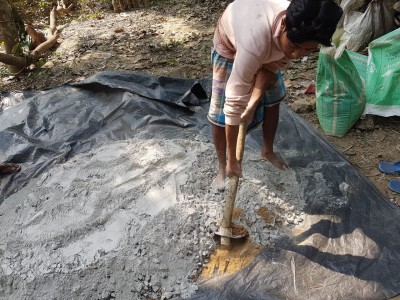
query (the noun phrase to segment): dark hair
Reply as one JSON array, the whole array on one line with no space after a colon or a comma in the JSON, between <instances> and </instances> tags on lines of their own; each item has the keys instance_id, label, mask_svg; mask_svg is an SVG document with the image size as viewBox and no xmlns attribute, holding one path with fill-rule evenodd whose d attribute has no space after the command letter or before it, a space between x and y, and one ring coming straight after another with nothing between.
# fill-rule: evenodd
<instances>
[{"instance_id":1,"label":"dark hair","mask_svg":"<svg viewBox=\"0 0 400 300\"><path fill-rule=\"evenodd\" d=\"M301 43L309 41L315 41L327 46L331 46L331 38L344 11L332 0L292 0L286 12L286 17L285 21L288 39L295 43Z\"/></svg>"}]
</instances>

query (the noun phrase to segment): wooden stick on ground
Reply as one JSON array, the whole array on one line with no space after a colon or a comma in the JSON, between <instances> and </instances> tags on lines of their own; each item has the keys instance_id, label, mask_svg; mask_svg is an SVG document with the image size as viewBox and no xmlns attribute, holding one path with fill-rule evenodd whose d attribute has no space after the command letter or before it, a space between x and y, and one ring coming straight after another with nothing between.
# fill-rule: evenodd
<instances>
[{"instance_id":1,"label":"wooden stick on ground","mask_svg":"<svg viewBox=\"0 0 400 300\"><path fill-rule=\"evenodd\" d=\"M71 4L67 7L64 2L64 0L59 0L57 4L56 12L58 15L67 14L72 10L73 4Z\"/></svg>"},{"instance_id":2,"label":"wooden stick on ground","mask_svg":"<svg viewBox=\"0 0 400 300\"><path fill-rule=\"evenodd\" d=\"M36 31L31 25L27 25L25 29L27 33L31 38L32 40L32 47L33 49L40 45L42 43L46 41L46 39L43 33Z\"/></svg>"},{"instance_id":3,"label":"wooden stick on ground","mask_svg":"<svg viewBox=\"0 0 400 300\"><path fill-rule=\"evenodd\" d=\"M5 64L15 66L21 70L25 68L27 63L25 58L16 56L9 54L0 53L0 62L4 63Z\"/></svg>"}]
</instances>

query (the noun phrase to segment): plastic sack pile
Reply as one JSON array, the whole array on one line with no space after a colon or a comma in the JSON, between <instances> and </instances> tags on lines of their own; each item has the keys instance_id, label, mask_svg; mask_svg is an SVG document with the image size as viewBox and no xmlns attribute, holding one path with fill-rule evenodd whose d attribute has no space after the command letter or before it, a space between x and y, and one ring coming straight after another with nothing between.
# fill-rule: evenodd
<instances>
[{"instance_id":1,"label":"plastic sack pile","mask_svg":"<svg viewBox=\"0 0 400 300\"><path fill-rule=\"evenodd\" d=\"M400 87L399 83L400 63L398 56L400 52L400 28L375 40L370 43L368 56L363 55L347 50L335 47L323 48L319 55L316 86L317 92L317 113L322 129L327 135L342 136L352 127L362 114L371 114L386 117L400 115Z\"/></svg>"},{"instance_id":2,"label":"plastic sack pile","mask_svg":"<svg viewBox=\"0 0 400 300\"><path fill-rule=\"evenodd\" d=\"M371 41L380 37L396 29L397 24L396 20L398 13L397 7L400 3L398 0L343 0L339 2L344 12L344 16L338 26L341 29L340 44L346 45L346 49L354 51L362 51Z\"/></svg>"}]
</instances>

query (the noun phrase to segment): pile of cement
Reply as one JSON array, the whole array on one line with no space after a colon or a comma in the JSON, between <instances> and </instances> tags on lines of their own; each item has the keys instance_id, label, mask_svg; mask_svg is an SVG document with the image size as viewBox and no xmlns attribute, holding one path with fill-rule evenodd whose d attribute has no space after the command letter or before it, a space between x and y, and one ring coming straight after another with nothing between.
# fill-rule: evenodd
<instances>
[{"instance_id":1,"label":"pile of cement","mask_svg":"<svg viewBox=\"0 0 400 300\"><path fill-rule=\"evenodd\" d=\"M130 299L155 298L167 299L191 296L197 289L197 278L216 246L214 235L221 217L226 194L217 192L210 186L215 174L216 162L213 143L198 137L191 137L186 140L178 139L138 139L127 141L109 142L84 154L76 155L67 162L54 167L5 200L0 207L0 264L1 268L0 295L8 299ZM246 226L254 243L269 246L290 227L303 221L304 217L302 210L304 203L293 170L281 171L258 159L260 153L249 151L245 153L244 174L237 197L236 204L243 212L237 221ZM268 221L259 212L266 208L276 216Z\"/></svg>"}]
</instances>

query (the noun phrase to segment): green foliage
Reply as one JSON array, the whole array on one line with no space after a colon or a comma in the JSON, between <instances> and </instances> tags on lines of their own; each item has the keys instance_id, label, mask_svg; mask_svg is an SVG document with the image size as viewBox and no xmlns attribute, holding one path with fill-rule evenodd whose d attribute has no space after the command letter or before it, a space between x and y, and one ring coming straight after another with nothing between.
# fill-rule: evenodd
<instances>
[{"instance_id":1,"label":"green foliage","mask_svg":"<svg viewBox=\"0 0 400 300\"><path fill-rule=\"evenodd\" d=\"M6 67L1 66L0 69L0 78L5 77L9 75L9 72Z\"/></svg>"},{"instance_id":2,"label":"green foliage","mask_svg":"<svg viewBox=\"0 0 400 300\"><path fill-rule=\"evenodd\" d=\"M22 47L20 43L19 43L15 45L12 50L12 54L13 54L17 56L22 56L23 52Z\"/></svg>"},{"instance_id":3,"label":"green foliage","mask_svg":"<svg viewBox=\"0 0 400 300\"><path fill-rule=\"evenodd\" d=\"M172 39L170 39L169 43L166 45L170 48L174 48L180 45L182 43L178 40Z\"/></svg>"},{"instance_id":4,"label":"green foliage","mask_svg":"<svg viewBox=\"0 0 400 300\"><path fill-rule=\"evenodd\" d=\"M16 9L14 8L12 8L12 17L16 26L18 31L18 35L19 41L21 44L26 40L27 32L26 34L24 23L20 15Z\"/></svg>"},{"instance_id":5,"label":"green foliage","mask_svg":"<svg viewBox=\"0 0 400 300\"><path fill-rule=\"evenodd\" d=\"M172 58L168 60L167 63L169 66L175 66L179 63L178 62L176 58Z\"/></svg>"},{"instance_id":6,"label":"green foliage","mask_svg":"<svg viewBox=\"0 0 400 300\"><path fill-rule=\"evenodd\" d=\"M39 61L35 62L34 66L35 64L36 69L41 69L42 67L46 62L47 61L40 59L42 60L37 60Z\"/></svg>"},{"instance_id":7,"label":"green foliage","mask_svg":"<svg viewBox=\"0 0 400 300\"><path fill-rule=\"evenodd\" d=\"M67 74L71 74L75 71L74 70L71 66L68 66L64 69L64 73Z\"/></svg>"},{"instance_id":8,"label":"green foliage","mask_svg":"<svg viewBox=\"0 0 400 300\"><path fill-rule=\"evenodd\" d=\"M39 1L38 6L40 8L47 8L51 5L46 1Z\"/></svg>"},{"instance_id":9,"label":"green foliage","mask_svg":"<svg viewBox=\"0 0 400 300\"><path fill-rule=\"evenodd\" d=\"M80 15L80 19L99 19L103 18L102 13L100 12L93 12L95 13L91 13L83 14L81 17Z\"/></svg>"}]
</instances>

